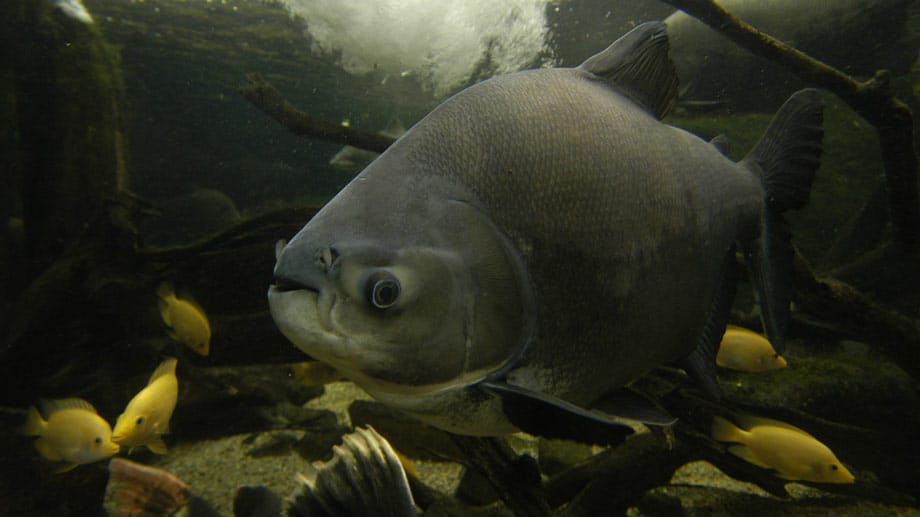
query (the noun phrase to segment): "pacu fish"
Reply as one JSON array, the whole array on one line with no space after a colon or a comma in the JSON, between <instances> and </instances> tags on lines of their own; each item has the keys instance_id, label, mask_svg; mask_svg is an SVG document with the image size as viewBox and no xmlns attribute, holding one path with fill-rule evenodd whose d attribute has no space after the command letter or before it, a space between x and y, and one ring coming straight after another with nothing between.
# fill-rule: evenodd
<instances>
[{"instance_id":1,"label":"pacu fish","mask_svg":"<svg viewBox=\"0 0 920 517\"><path fill-rule=\"evenodd\" d=\"M117 443L130 448L145 446L156 454L167 454L167 448L161 437L169 432L169 422L177 402L178 392L178 382L175 372L178 359L168 358L161 363L152 374L146 386L131 399L123 413L118 417L113 433L113 440Z\"/></svg>"},{"instance_id":2,"label":"pacu fish","mask_svg":"<svg viewBox=\"0 0 920 517\"><path fill-rule=\"evenodd\" d=\"M641 25L576 68L540 69L497 76L459 92L424 117L323 207L277 255L275 282L268 293L272 316L282 333L307 354L332 366L381 401L449 431L474 435L496 435L521 430L552 437L582 433L580 439L613 443L633 431L619 416L587 410L600 395L617 390L659 365L680 361L714 393L715 355L735 290L733 275L736 241L748 256L768 337L781 351L791 296L792 249L781 212L805 205L821 152L823 103L817 90L799 91L781 108L761 141L742 162L734 163L704 139L659 121L675 102L677 83L664 24L653 22Z\"/></svg>"},{"instance_id":3,"label":"pacu fish","mask_svg":"<svg viewBox=\"0 0 920 517\"><path fill-rule=\"evenodd\" d=\"M87 401L76 398L43 401L41 414L35 407L30 407L26 423L22 429L22 433L29 436L38 436L34 443L35 447L44 458L61 463L58 472L66 472L81 464L90 463L111 457L119 452L120 446L112 441L112 431L108 422L99 415L94 407Z\"/></svg>"},{"instance_id":4,"label":"pacu fish","mask_svg":"<svg viewBox=\"0 0 920 517\"><path fill-rule=\"evenodd\" d=\"M854 477L827 446L805 431L787 423L766 418L738 414L735 419L741 428L719 416L714 417L712 428L712 435L715 440L733 444L729 446L729 452L757 466L773 470L782 478L792 480L800 480L824 483L854 483Z\"/></svg>"}]
</instances>

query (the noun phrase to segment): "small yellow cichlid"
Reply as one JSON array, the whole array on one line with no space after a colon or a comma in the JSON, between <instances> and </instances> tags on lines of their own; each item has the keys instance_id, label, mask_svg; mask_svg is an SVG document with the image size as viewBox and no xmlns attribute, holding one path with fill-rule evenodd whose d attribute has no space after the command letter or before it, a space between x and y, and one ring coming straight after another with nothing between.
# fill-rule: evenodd
<instances>
[{"instance_id":1,"label":"small yellow cichlid","mask_svg":"<svg viewBox=\"0 0 920 517\"><path fill-rule=\"evenodd\" d=\"M159 286L157 293L159 297L159 308L162 319L169 329L169 334L172 339L184 343L197 353L204 356L209 354L211 331L208 319L204 311L198 304L191 300L177 298L174 288L170 282L164 282Z\"/></svg>"},{"instance_id":2,"label":"small yellow cichlid","mask_svg":"<svg viewBox=\"0 0 920 517\"><path fill-rule=\"evenodd\" d=\"M325 363L318 361L306 361L291 364L291 371L293 378L306 386L320 386L346 379L340 372L333 367Z\"/></svg>"},{"instance_id":3,"label":"small yellow cichlid","mask_svg":"<svg viewBox=\"0 0 920 517\"><path fill-rule=\"evenodd\" d=\"M167 454L167 448L160 435L169 433L169 422L176 404L178 393L178 382L175 373L177 358L168 358L158 366L151 376L147 386L134 396L117 420L113 434L113 439L116 443L132 448L145 446L156 454Z\"/></svg>"},{"instance_id":4,"label":"small yellow cichlid","mask_svg":"<svg viewBox=\"0 0 920 517\"><path fill-rule=\"evenodd\" d=\"M112 431L108 422L100 416L90 402L77 398L43 401L41 414L34 406L29 409L27 420L22 429L22 433L29 436L38 436L33 445L43 457L49 460L62 463L57 472L66 472L81 464L89 463L108 458L118 453L120 446L112 441ZM43 419L42 414L48 419Z\"/></svg>"},{"instance_id":5,"label":"small yellow cichlid","mask_svg":"<svg viewBox=\"0 0 920 517\"><path fill-rule=\"evenodd\" d=\"M768 340L760 334L744 328L729 325L723 336L716 359L717 366L745 372L760 372L787 367L787 361L776 352Z\"/></svg>"},{"instance_id":6,"label":"small yellow cichlid","mask_svg":"<svg viewBox=\"0 0 920 517\"><path fill-rule=\"evenodd\" d=\"M775 471L778 476L785 479L817 482L846 484L854 482L854 477L828 447L806 432L792 425L767 418L739 415L734 418L741 428L718 416L714 417L711 434L715 440L733 444L728 447L728 451L752 464Z\"/></svg>"}]
</instances>

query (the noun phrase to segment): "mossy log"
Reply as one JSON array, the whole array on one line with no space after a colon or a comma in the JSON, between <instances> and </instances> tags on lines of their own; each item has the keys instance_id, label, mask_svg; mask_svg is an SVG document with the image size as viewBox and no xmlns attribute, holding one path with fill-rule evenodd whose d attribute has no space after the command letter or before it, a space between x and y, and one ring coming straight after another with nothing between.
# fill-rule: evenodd
<instances>
[{"instance_id":1,"label":"mossy log","mask_svg":"<svg viewBox=\"0 0 920 517\"><path fill-rule=\"evenodd\" d=\"M540 474L535 460L527 455L517 455L502 438L487 438L452 435L453 440L465 456L467 464L476 469L490 482L500 497L516 516L541 517L551 515L551 509L544 496L540 482Z\"/></svg>"},{"instance_id":2,"label":"mossy log","mask_svg":"<svg viewBox=\"0 0 920 517\"><path fill-rule=\"evenodd\" d=\"M298 110L292 105L267 81L260 74L248 74L248 83L239 89L242 96L259 109L277 121L284 127L294 134L341 144L381 153L395 141L393 137L349 127L314 116L306 112Z\"/></svg>"},{"instance_id":3,"label":"mossy log","mask_svg":"<svg viewBox=\"0 0 920 517\"><path fill-rule=\"evenodd\" d=\"M795 282L797 290L797 303L801 309L826 321L832 321L839 328L839 333L872 343L915 379L920 379L920 320L904 315L873 300L849 284L834 278L817 276L803 257L797 253L795 263Z\"/></svg>"},{"instance_id":4,"label":"mossy log","mask_svg":"<svg viewBox=\"0 0 920 517\"><path fill-rule=\"evenodd\" d=\"M11 300L51 264L84 230L105 204L126 182L124 139L122 135L124 94L117 50L105 41L96 25L71 17L49 0L8 0L0 6L0 44L4 58L0 64L5 111L9 114L9 130L0 134L0 156L4 164L2 171L5 194L0 199L0 290L4 299ZM20 232L9 232L12 227L22 228Z\"/></svg>"}]
</instances>

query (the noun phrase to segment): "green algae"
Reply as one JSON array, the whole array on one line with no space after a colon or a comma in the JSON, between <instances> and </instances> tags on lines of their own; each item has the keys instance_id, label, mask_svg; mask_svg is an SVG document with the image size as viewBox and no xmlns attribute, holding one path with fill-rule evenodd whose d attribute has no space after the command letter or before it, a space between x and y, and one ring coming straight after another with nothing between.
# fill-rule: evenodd
<instances>
[{"instance_id":1,"label":"green algae","mask_svg":"<svg viewBox=\"0 0 920 517\"><path fill-rule=\"evenodd\" d=\"M3 2L0 13L6 58L0 68L0 95L3 113L10 115L11 127L0 135L0 158L5 164L5 183L13 187L5 196L4 219L17 218L23 222L25 235L20 262L3 264L5 270L13 271L7 293L16 294L33 278L50 265L101 211L104 205L126 182L123 136L121 132L121 113L124 95L117 49L105 41L97 27L69 17L49 1L33 0Z\"/></svg>"}]
</instances>

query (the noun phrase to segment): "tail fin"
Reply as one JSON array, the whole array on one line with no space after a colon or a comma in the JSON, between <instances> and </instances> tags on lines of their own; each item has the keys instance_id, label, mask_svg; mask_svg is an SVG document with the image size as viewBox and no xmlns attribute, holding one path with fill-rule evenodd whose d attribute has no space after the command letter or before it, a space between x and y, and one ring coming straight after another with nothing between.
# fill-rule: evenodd
<instances>
[{"instance_id":1,"label":"tail fin","mask_svg":"<svg viewBox=\"0 0 920 517\"><path fill-rule=\"evenodd\" d=\"M168 281L163 281L157 288L157 294L159 298L165 300L175 296L175 291L174 287L172 283Z\"/></svg>"},{"instance_id":2,"label":"tail fin","mask_svg":"<svg viewBox=\"0 0 920 517\"><path fill-rule=\"evenodd\" d=\"M713 439L720 442L733 443L743 443L743 435L744 431L723 417L718 416L714 416L711 429L711 435Z\"/></svg>"},{"instance_id":3,"label":"tail fin","mask_svg":"<svg viewBox=\"0 0 920 517\"><path fill-rule=\"evenodd\" d=\"M756 240L742 243L753 282L758 296L764 330L777 353L783 354L793 292L793 250L788 229L782 213L788 210L800 208L807 204L811 185L820 162L822 151L824 103L817 89L804 89L793 94L779 110L761 140L741 163L760 177L763 186L765 207L760 235Z\"/></svg>"},{"instance_id":4,"label":"tail fin","mask_svg":"<svg viewBox=\"0 0 920 517\"><path fill-rule=\"evenodd\" d=\"M20 430L21 434L28 436L40 436L44 428L46 423L39 412L36 407L33 406L29 408L27 418L25 423Z\"/></svg>"}]
</instances>

